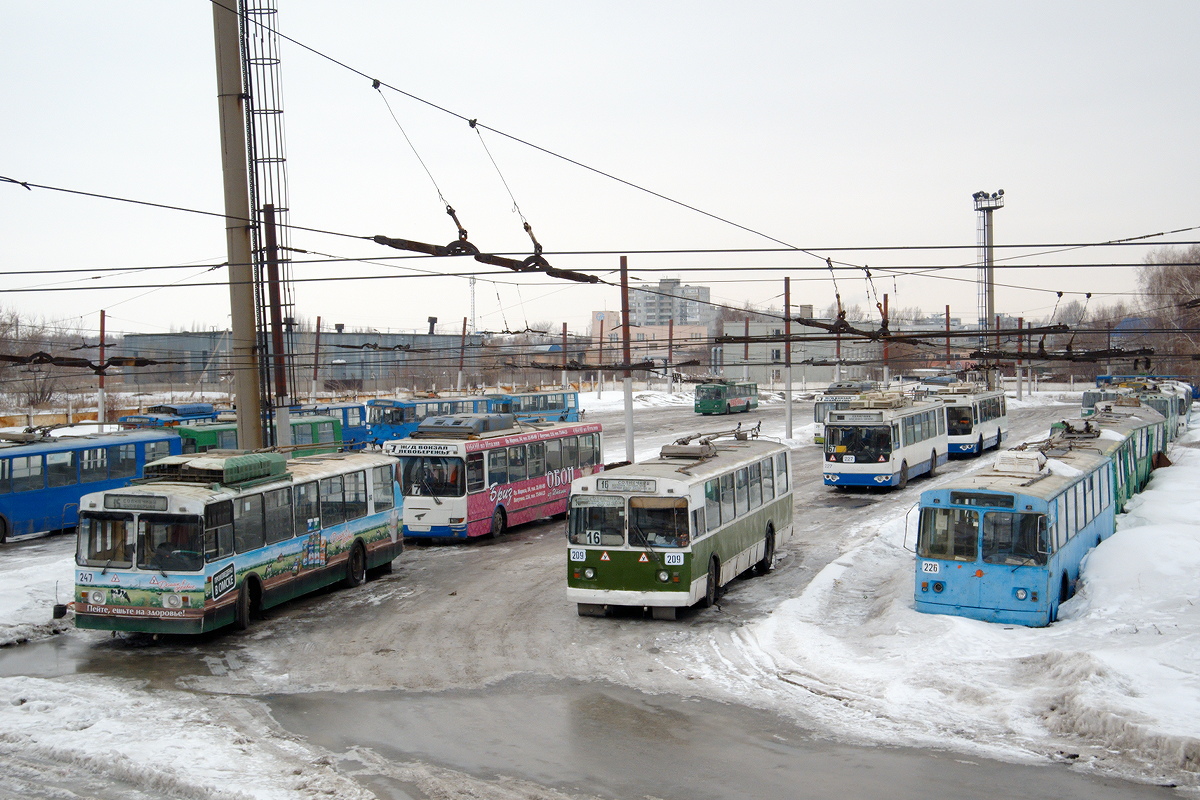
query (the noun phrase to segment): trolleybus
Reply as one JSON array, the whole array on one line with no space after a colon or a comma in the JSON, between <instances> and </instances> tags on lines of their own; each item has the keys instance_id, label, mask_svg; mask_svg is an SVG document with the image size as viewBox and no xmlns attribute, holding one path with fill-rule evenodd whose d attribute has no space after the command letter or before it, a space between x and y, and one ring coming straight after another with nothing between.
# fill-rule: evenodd
<instances>
[{"instance_id":1,"label":"trolleybus","mask_svg":"<svg viewBox=\"0 0 1200 800\"><path fill-rule=\"evenodd\" d=\"M512 413L519 421L542 421L575 422L580 419L577 389L563 389L493 395L485 395L487 413Z\"/></svg>"},{"instance_id":2,"label":"trolleybus","mask_svg":"<svg viewBox=\"0 0 1200 800\"><path fill-rule=\"evenodd\" d=\"M458 414L487 412L487 401L481 396L463 397L395 399L391 398L375 398L367 401L367 440L372 444L379 446L388 441L406 438L412 434L423 420L434 417Z\"/></svg>"},{"instance_id":3,"label":"trolleybus","mask_svg":"<svg viewBox=\"0 0 1200 800\"><path fill-rule=\"evenodd\" d=\"M756 437L755 430L691 435L663 448L657 458L579 478L572 485L568 516L567 595L582 616L601 616L614 607L650 608L655 619L675 619L677 609L697 604L713 605L726 584L753 567L760 576L773 568L776 549L791 539L793 530L792 493L787 446Z\"/></svg>"},{"instance_id":4,"label":"trolleybus","mask_svg":"<svg viewBox=\"0 0 1200 800\"><path fill-rule=\"evenodd\" d=\"M149 465L144 483L84 496L77 537L74 602L76 627L131 632L197 634L231 624L244 629L262 610L339 581L351 587L362 583L371 569L387 571L402 549L394 480L395 459L383 454L358 452L301 457L290 461L276 453L172 456Z\"/></svg>"},{"instance_id":5,"label":"trolleybus","mask_svg":"<svg viewBox=\"0 0 1200 800\"><path fill-rule=\"evenodd\" d=\"M920 612L950 614L999 623L1044 626L1056 620L1060 606L1073 594L1084 554L1114 532L1115 517L1129 497L1143 486L1156 456L1166 445L1165 419L1151 408L1120 401L1102 404L1092 416L1057 423L1046 440L999 453L994 464L921 494L916 550L915 607Z\"/></svg>"},{"instance_id":6,"label":"trolleybus","mask_svg":"<svg viewBox=\"0 0 1200 800\"><path fill-rule=\"evenodd\" d=\"M169 429L146 429L75 435L51 436L43 433L3 434L10 441L0 444L0 544L10 538L35 535L76 527L80 497L90 492L122 486L141 475L146 463L181 451L181 438Z\"/></svg>"},{"instance_id":7,"label":"trolleybus","mask_svg":"<svg viewBox=\"0 0 1200 800\"><path fill-rule=\"evenodd\" d=\"M341 422L338 418L316 415L299 415L289 420L292 436L292 451L294 455L308 455L335 452L342 446L342 435ZM214 422L181 425L174 428L182 439L183 454L202 453L212 450L239 450L237 427L235 422Z\"/></svg>"},{"instance_id":8,"label":"trolleybus","mask_svg":"<svg viewBox=\"0 0 1200 800\"><path fill-rule=\"evenodd\" d=\"M834 486L905 487L910 477L926 473L931 476L949 459L945 409L941 400L915 401L897 392L868 392L851 402L847 409L830 411L826 423L826 440L824 446L824 484Z\"/></svg>"},{"instance_id":9,"label":"trolleybus","mask_svg":"<svg viewBox=\"0 0 1200 800\"><path fill-rule=\"evenodd\" d=\"M952 455L981 455L985 449L999 446L1008 428L1005 393L998 390L989 390L979 384L965 383L953 383L939 388L933 396L941 399L946 407L948 451Z\"/></svg>"},{"instance_id":10,"label":"trolleybus","mask_svg":"<svg viewBox=\"0 0 1200 800\"><path fill-rule=\"evenodd\" d=\"M144 414L125 415L118 418L118 424L123 428L170 427L193 422L214 421L218 418L218 412L211 403L188 403L186 404L166 404L149 407Z\"/></svg>"},{"instance_id":11,"label":"trolleybus","mask_svg":"<svg viewBox=\"0 0 1200 800\"><path fill-rule=\"evenodd\" d=\"M695 391L694 412L702 414L727 414L735 412L746 412L758 408L758 389L756 383L745 381L721 381L697 385Z\"/></svg>"},{"instance_id":12,"label":"trolleybus","mask_svg":"<svg viewBox=\"0 0 1200 800\"><path fill-rule=\"evenodd\" d=\"M291 409L290 414L298 416L323 416L336 418L340 421L341 439L347 449L360 449L368 443L366 406L363 402L345 401L308 404Z\"/></svg>"},{"instance_id":13,"label":"trolleybus","mask_svg":"<svg viewBox=\"0 0 1200 800\"><path fill-rule=\"evenodd\" d=\"M479 414L430 418L408 439L386 442L384 452L400 457L399 482L404 503L403 530L405 537L423 539L501 536L510 526L566 512L571 480L603 469L602 429L599 423L522 423L507 414Z\"/></svg>"}]
</instances>

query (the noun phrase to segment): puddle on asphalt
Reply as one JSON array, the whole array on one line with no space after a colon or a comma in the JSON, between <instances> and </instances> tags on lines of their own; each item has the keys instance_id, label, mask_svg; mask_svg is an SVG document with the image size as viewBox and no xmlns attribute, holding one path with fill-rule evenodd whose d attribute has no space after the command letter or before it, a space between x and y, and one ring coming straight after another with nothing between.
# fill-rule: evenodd
<instances>
[{"instance_id":1,"label":"puddle on asphalt","mask_svg":"<svg viewBox=\"0 0 1200 800\"><path fill-rule=\"evenodd\" d=\"M424 762L491 781L502 776L530 781L565 792L611 798L650 797L674 800L739 797L804 799L811 798L926 800L930 797L953 797L957 800L994 800L998 795L1063 800L1135 800L1167 797L1162 788L1094 778L1057 765L1037 766L1014 765L934 751L881 747L853 747L824 741L768 712L668 695L649 695L614 685L522 677L478 690L432 693L366 692L272 695L263 698L282 727L338 754L362 747L393 763ZM388 794L383 780L361 767L355 777L387 800L406 800L412 791Z\"/></svg>"}]
</instances>

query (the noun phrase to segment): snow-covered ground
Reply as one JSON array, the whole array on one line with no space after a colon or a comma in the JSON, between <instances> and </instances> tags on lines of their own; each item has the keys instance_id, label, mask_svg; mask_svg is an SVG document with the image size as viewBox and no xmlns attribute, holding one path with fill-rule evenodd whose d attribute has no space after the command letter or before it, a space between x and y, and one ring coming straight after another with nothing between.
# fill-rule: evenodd
<instances>
[{"instance_id":1,"label":"snow-covered ground","mask_svg":"<svg viewBox=\"0 0 1200 800\"><path fill-rule=\"evenodd\" d=\"M1061 750L1063 758L1100 764L1117 752L1147 766L1131 777L1194 787L1200 767L1200 499L1200 428L1194 428L1172 450L1173 465L1160 469L1120 519L1118 532L1087 556L1080 593L1063 606L1060 621L1044 630L998 625L952 617L920 614L912 609L913 510L881 503L879 519L847 539L860 542L814 577L803 593L731 634L745 657L802 691L779 694L797 706L778 710L819 716L833 733L852 740L928 746L973 742L979 754L1024 761ZM281 738L213 696L147 688L137 682L83 674L51 680L27 677L0 678L0 757L103 765L108 775L126 770L144 787L150 774L164 796L223 798L367 797L366 793L292 738ZM53 603L70 597L73 576L70 556L48 563L31 548L10 549L0 570L0 645L48 637L70 625L50 618ZM691 395L637 392L638 407L691 403ZM588 412L620 410L620 392L580 398ZM1077 402L1077 395L1048 391L1009 405ZM0 792L18 793L23 777L0 769ZM235 712L239 730L259 730L257 739L229 735ZM709 637L697 636L696 649L712 647ZM799 425L794 444L806 441Z\"/></svg>"}]
</instances>

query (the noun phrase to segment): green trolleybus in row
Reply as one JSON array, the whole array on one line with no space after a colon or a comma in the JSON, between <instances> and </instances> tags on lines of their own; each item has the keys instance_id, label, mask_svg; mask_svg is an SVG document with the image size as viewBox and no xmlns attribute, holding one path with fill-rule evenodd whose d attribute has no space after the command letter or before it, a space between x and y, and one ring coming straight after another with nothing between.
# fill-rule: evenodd
<instances>
[{"instance_id":1,"label":"green trolleybus in row","mask_svg":"<svg viewBox=\"0 0 1200 800\"><path fill-rule=\"evenodd\" d=\"M702 414L725 414L737 412L746 412L758 408L758 389L756 383L745 381L722 381L710 383L700 384L695 391L694 412Z\"/></svg>"},{"instance_id":2,"label":"green trolleybus in row","mask_svg":"<svg viewBox=\"0 0 1200 800\"><path fill-rule=\"evenodd\" d=\"M675 619L677 608L716 602L723 586L753 567L760 576L772 568L777 547L791 539L793 530L793 499L787 446L758 438L756 429L689 436L663 447L658 458L576 479L572 484L568 515L567 595L582 616L603 616L610 607L649 608L656 619Z\"/></svg>"}]
</instances>

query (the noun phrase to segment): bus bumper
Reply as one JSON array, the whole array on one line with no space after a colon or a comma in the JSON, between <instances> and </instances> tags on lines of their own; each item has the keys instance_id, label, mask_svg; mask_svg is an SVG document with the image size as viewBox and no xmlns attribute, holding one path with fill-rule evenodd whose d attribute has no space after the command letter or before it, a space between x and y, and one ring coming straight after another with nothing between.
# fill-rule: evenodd
<instances>
[{"instance_id":1,"label":"bus bumper","mask_svg":"<svg viewBox=\"0 0 1200 800\"><path fill-rule=\"evenodd\" d=\"M412 539L427 538L453 538L464 539L468 537L467 523L451 525L436 525L411 527L407 525L402 525L403 537Z\"/></svg>"},{"instance_id":2,"label":"bus bumper","mask_svg":"<svg viewBox=\"0 0 1200 800\"><path fill-rule=\"evenodd\" d=\"M1049 624L1049 608L1035 608L1031 610L1020 610L997 608L984 608L923 601L918 598L915 602L915 609L922 613L952 615L986 622L1033 627L1043 627Z\"/></svg>"},{"instance_id":3,"label":"bus bumper","mask_svg":"<svg viewBox=\"0 0 1200 800\"><path fill-rule=\"evenodd\" d=\"M948 446L948 452L951 454L973 454L978 453L977 442L973 442L969 443L950 443Z\"/></svg>"},{"instance_id":4,"label":"bus bumper","mask_svg":"<svg viewBox=\"0 0 1200 800\"><path fill-rule=\"evenodd\" d=\"M898 485L899 475L862 473L834 473L826 472L823 476L824 484L831 486L848 486L881 487Z\"/></svg>"},{"instance_id":5,"label":"bus bumper","mask_svg":"<svg viewBox=\"0 0 1200 800\"><path fill-rule=\"evenodd\" d=\"M589 604L634 607L688 607L695 601L688 592L671 591L655 592L591 589L572 587L568 586L567 591L567 599L572 602Z\"/></svg>"}]
</instances>

